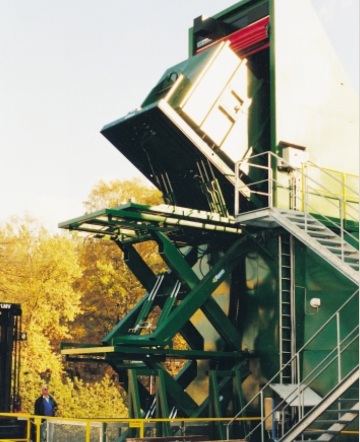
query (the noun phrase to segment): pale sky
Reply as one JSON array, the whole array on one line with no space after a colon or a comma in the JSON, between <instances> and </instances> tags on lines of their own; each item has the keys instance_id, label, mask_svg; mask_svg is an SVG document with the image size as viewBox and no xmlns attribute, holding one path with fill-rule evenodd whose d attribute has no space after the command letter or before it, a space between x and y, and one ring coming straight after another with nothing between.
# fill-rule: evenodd
<instances>
[{"instance_id":1,"label":"pale sky","mask_svg":"<svg viewBox=\"0 0 360 442\"><path fill-rule=\"evenodd\" d=\"M201 15L211 16L235 4L235 0L0 0L0 51L1 59L0 82L0 125L1 147L0 174L0 223L9 220L12 215L21 216L28 214L36 218L49 229L56 229L58 223L81 215L84 211L82 203L99 180L126 179L142 175L99 133L103 126L123 116L140 105L166 69L187 58L188 52L188 29L193 25L193 19ZM359 92L359 0L311 0L314 5L355 89Z\"/></svg>"}]
</instances>

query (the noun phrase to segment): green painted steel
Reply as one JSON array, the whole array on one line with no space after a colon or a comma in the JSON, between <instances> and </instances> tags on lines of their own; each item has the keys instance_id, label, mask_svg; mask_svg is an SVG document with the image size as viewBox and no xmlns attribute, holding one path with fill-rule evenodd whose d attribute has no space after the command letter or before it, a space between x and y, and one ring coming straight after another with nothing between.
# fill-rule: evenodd
<instances>
[{"instance_id":1,"label":"green painted steel","mask_svg":"<svg viewBox=\"0 0 360 442\"><path fill-rule=\"evenodd\" d=\"M308 376L316 365L331 354L339 343L358 324L358 294L337 313L355 291L357 285L334 265L334 261L316 253L316 248L305 234L299 239L287 225L283 226L263 215L265 210L273 208L292 210L313 215L341 239L346 239L358 250L359 222L349 216L351 209L358 209L358 191L351 188L357 179L351 174L315 167L310 163L305 167L315 183L311 190L295 157L305 161L305 146L298 142L307 130L299 131L296 115L302 115L302 123L312 131L312 117L304 103L289 108L289 125L285 124L286 108L286 82L281 81L286 61L291 54L283 44L289 25L284 18L290 2L282 0L243 0L202 23L196 20L189 32L189 59L167 70L138 110L104 127L102 133L122 152L163 192L167 205L148 207L132 203L86 215L60 224L63 229L88 232L98 238L111 238L123 252L127 264L147 291L144 297L103 340L103 346L74 347L64 344L62 353L70 360L96 360L108 363L123 376L128 387L131 417L141 418L152 413L159 417L168 417L174 413L184 418L204 416L231 417L248 404L246 417L257 416L262 412L260 403L250 403L263 384L276 375L278 382L292 384ZM211 45L216 40L232 33L269 16L265 45L246 56L246 93L249 103L243 109L243 84L232 84L233 78L243 81L243 61L229 52L229 44ZM346 338L340 364L333 364L332 374L318 377L313 387L319 395L326 395L359 361L358 343ZM156 241L160 256L169 268L163 274L154 274L133 246L143 241ZM301 354L298 366L279 372L333 314L337 318ZM206 120L210 115L218 126L229 128L225 142L236 140L237 160L223 140L216 142L212 125ZM212 102L209 110L204 108L208 90L200 85L205 78L210 89L222 89ZM221 423L208 428L208 438L226 439L225 429ZM235 137L244 115L246 120L247 149ZM165 367L169 360L187 361L176 375L171 375ZM327 159L328 140L324 132L324 140L312 150ZM246 437L247 426L242 423L232 429L234 438ZM308 6L304 5L303 11L290 11L288 18L298 15L299 23L309 13ZM141 382L141 376L156 378L156 392ZM226 78L212 83L207 76L212 69L219 75L226 73ZM351 250L354 262L343 260L342 265L351 265L358 273L358 255ZM185 340L186 349L173 348L174 339L179 335ZM159 425L156 435L169 435L169 427ZM297 44L298 56L305 57L307 48ZM344 98L336 89L333 102L341 103ZM330 130L327 115L319 115L325 126ZM346 136L351 132L339 121L339 126ZM320 88L322 80L316 73L314 83ZM310 202L318 209L317 214L306 205ZM202 97L199 103L190 100L197 94ZM312 54L326 46L310 48ZM299 96L305 86L299 82ZM317 29L315 25L309 32L317 34ZM259 432L254 440L262 440ZM237 207L234 196L241 201ZM236 186L239 179L242 191Z\"/></svg>"}]
</instances>

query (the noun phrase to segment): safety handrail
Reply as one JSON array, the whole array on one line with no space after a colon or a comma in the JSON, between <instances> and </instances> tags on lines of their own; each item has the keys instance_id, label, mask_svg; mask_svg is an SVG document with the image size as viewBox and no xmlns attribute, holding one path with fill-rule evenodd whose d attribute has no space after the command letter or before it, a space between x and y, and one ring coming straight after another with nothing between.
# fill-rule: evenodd
<instances>
[{"instance_id":1,"label":"safety handrail","mask_svg":"<svg viewBox=\"0 0 360 442\"><path fill-rule=\"evenodd\" d=\"M282 158L271 152L265 152L244 159L236 163L235 202L235 216L241 213L239 193L245 194L245 189L251 199L252 194L263 197L262 206L256 209L279 207L280 202L276 198L278 191L284 190L288 193L289 201L287 209L302 211L305 217L305 232L310 224L306 221L308 216L314 215L325 224L337 230L342 240L341 258L344 262L344 241L350 242L359 248L359 239L345 228L345 222L359 222L359 205L358 190L352 188L345 183L346 179L340 180L334 175L337 171L321 168L311 162L303 163L302 168L296 169L290 168ZM245 185L241 179L242 172L248 174L250 168L266 175ZM308 173L310 167L323 175L323 180L316 179ZM328 181L332 180L332 188L338 187L340 191L336 193L324 185L321 181ZM288 175L288 184L282 182L280 178L285 177L280 173L286 171ZM319 197L326 206L325 213L323 205L319 204ZM301 192L296 190L296 185L300 186ZM347 176L355 177L355 175L341 174ZM310 201L316 198L315 204ZM319 207L323 209L319 211Z\"/></svg>"},{"instance_id":2,"label":"safety handrail","mask_svg":"<svg viewBox=\"0 0 360 442\"><path fill-rule=\"evenodd\" d=\"M314 195L329 199L342 200L344 204L355 204L359 205L359 190L351 187L343 180L336 178L335 174L337 173L347 177L359 178L356 175L344 173L320 167L310 161L302 163L302 167L297 169L288 167L282 158L272 152L264 152L241 160L236 163L237 191L241 188L248 188L250 193L268 196L268 202L267 207L272 207L274 198L274 191L277 187L281 188L285 188L279 180L274 178L273 170L278 168L278 171L296 172L302 179L303 184L307 179L320 187L320 191L314 188ZM337 194L323 185L318 181L311 177L307 170L314 169L333 181L334 185L339 185L342 191ZM268 172L266 177L259 180L244 184L241 178L242 173L250 167L261 170L262 169ZM348 215L353 221L358 220L358 213L356 209L351 206L347 205L347 210L341 210L346 214L348 210L353 211L353 215ZM276 185L269 185L267 191L256 190L256 186L269 182ZM263 163L257 164L254 160L268 157ZM240 213L239 201L236 198L236 213ZM291 191L290 185L287 189ZM304 203L303 199L298 200ZM244 172L248 175L248 171ZM306 187L302 186L303 190Z\"/></svg>"},{"instance_id":3,"label":"safety handrail","mask_svg":"<svg viewBox=\"0 0 360 442\"><path fill-rule=\"evenodd\" d=\"M346 184L337 178L331 173L326 169L320 167L311 162L303 163L302 170L302 176L304 180L311 180L312 183L316 184L321 188L313 193L326 198L332 200L332 199L341 201L344 203L345 211L343 208L344 218L346 219L346 215L347 213L352 220L357 220L357 211L348 204L346 203L354 203L359 204L359 199L358 190L350 187ZM340 186L341 190L339 194L335 193L310 176L309 172L310 166L327 177L334 181L334 188L336 184ZM352 198L348 195L356 195L357 197L352 202ZM354 215L349 215L349 210L354 210ZM323 193L320 191L321 189Z\"/></svg>"},{"instance_id":4,"label":"safety handrail","mask_svg":"<svg viewBox=\"0 0 360 442\"><path fill-rule=\"evenodd\" d=\"M43 416L36 416L29 413L10 413L0 412L0 419L7 418L24 423L24 437L13 439L0 437L0 442L8 442L12 441L23 442L40 442L40 427L44 423L53 434L53 441L61 440L71 442L82 441L86 442L101 441L122 441L129 440L135 442L171 442L176 439L182 442L211 442L209 433L215 424L225 425L229 420L229 418L196 417L140 418L121 417L117 418L81 418L70 416L57 417ZM162 428L165 424L171 428L171 435L162 436ZM260 417L252 417L251 420L258 421ZM203 434L199 433L199 428L203 429Z\"/></svg>"},{"instance_id":5,"label":"safety handrail","mask_svg":"<svg viewBox=\"0 0 360 442\"><path fill-rule=\"evenodd\" d=\"M272 416L274 412L281 410L284 415L291 406L291 401L294 400L294 395L296 395L298 399L298 420L300 421L304 416L305 407L304 402L304 392L309 389L313 382L331 366L334 362L338 361L339 355L349 348L351 344L358 341L359 337L359 326L357 325L354 329L350 331L348 335L340 341L334 349L316 366L313 369L306 377L291 390L289 394L278 403L272 410L272 411L262 418L261 422L250 431L246 436L247 438L253 434L261 425L263 434L264 430L263 426L265 421ZM296 361L299 366L299 355L296 356ZM315 377L311 378L312 374ZM339 381L339 383L342 379L342 376ZM343 344L345 346L341 348Z\"/></svg>"},{"instance_id":6,"label":"safety handrail","mask_svg":"<svg viewBox=\"0 0 360 442\"><path fill-rule=\"evenodd\" d=\"M249 436L261 426L262 434L264 431L264 424L267 418L271 416L274 410L267 416L263 416L263 411L264 407L263 402L265 390L292 364L296 361L297 367L297 375L298 377L296 387L277 407L280 407L291 396L298 391L298 397L304 397L301 394L309 385L304 386L304 382L307 382L312 374L316 373L315 378L311 379L311 383L333 362L338 358L338 381L340 382L343 377L341 371L341 356L344 350L348 348L354 341L359 339L359 333L355 336L351 336L359 329L359 325L355 326L344 339L340 339L340 314L351 301L359 294L359 290L356 290L328 319L309 339L281 369L271 377L271 378L249 402L234 416L226 426L226 439L229 440L230 432L230 426L254 403L260 400L261 417L261 421L251 432L247 434L245 438ZM304 379L300 380L300 359L302 354L305 350L320 334L334 320L336 320L337 330L337 344L334 348ZM325 367L321 367L330 357L334 352L336 355ZM341 349L341 346L346 343L345 347Z\"/></svg>"},{"instance_id":7,"label":"safety handrail","mask_svg":"<svg viewBox=\"0 0 360 442\"><path fill-rule=\"evenodd\" d=\"M303 188L303 198L298 198L303 205L303 210L305 214L315 214L329 225L333 226L335 229L339 228L342 240L345 240L345 235L352 239L355 244L359 245L359 239L345 229L344 225L346 221L351 221L358 222L358 211L349 204L354 203L359 204L359 199L352 201L350 198L344 199L343 195L346 195L346 189L348 193L355 194L356 190L351 188L333 176L326 170L318 167L312 163L308 163L304 163L303 170L308 170L309 166L315 167L324 174L334 180L337 184L341 186L341 196L335 193L324 186L317 180L310 177L308 173L302 172ZM311 195L325 199L328 204L332 206L336 210L338 209L339 224L336 221L318 210L316 205L309 202L309 195ZM319 188L310 187L310 185L317 185ZM342 259L344 258L342 249ZM353 210L354 214L349 213Z\"/></svg>"}]
</instances>

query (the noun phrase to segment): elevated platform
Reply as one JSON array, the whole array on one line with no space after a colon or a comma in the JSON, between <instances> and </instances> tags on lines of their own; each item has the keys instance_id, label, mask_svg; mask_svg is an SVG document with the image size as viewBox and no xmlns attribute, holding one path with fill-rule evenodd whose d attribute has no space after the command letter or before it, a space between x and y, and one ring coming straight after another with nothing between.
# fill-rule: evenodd
<instances>
[{"instance_id":1,"label":"elevated platform","mask_svg":"<svg viewBox=\"0 0 360 442\"><path fill-rule=\"evenodd\" d=\"M167 205L152 206L148 206L132 203L127 203L116 208L104 209L88 214L60 223L59 228L66 229L72 231L79 231L93 234L96 238L106 237L123 241L129 241L134 242L147 240L145 238L151 239L150 232L154 230L163 232L171 236L186 239L182 231L184 229L196 230L235 234L241 234L242 230L235 222L234 217L224 217L214 213L192 209Z\"/></svg>"}]
</instances>

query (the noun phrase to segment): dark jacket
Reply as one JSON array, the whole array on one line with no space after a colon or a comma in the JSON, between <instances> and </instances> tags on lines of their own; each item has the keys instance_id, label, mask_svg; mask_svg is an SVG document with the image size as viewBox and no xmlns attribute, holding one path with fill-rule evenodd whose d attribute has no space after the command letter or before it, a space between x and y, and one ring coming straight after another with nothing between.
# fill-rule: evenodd
<instances>
[{"instance_id":1,"label":"dark jacket","mask_svg":"<svg viewBox=\"0 0 360 442\"><path fill-rule=\"evenodd\" d=\"M41 416L45 416L44 401L44 400L43 396L41 396L35 400L35 409L34 414L37 415ZM54 398L53 397L49 395L49 399L52 406L52 416L55 416L55 414L57 410L58 407L56 402Z\"/></svg>"}]
</instances>

